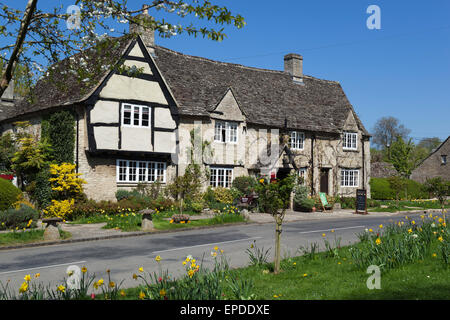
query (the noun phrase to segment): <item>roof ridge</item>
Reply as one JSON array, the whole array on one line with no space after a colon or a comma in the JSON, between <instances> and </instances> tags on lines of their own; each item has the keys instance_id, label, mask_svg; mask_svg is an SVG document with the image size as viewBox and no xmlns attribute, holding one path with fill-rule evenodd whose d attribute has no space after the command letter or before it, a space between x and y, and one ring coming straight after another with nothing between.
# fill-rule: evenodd
<instances>
[{"instance_id":1,"label":"roof ridge","mask_svg":"<svg viewBox=\"0 0 450 320\"><path fill-rule=\"evenodd\" d=\"M174 54L181 55L185 57L194 59L208 62L217 64L230 65L241 68L264 72L275 73L287 75L287 72L281 70L277 70L262 68L247 66L240 64L215 60L203 57L186 54L181 52L157 45L155 45L156 48L170 52ZM304 78L337 84L341 84L338 81L323 79L308 75L303 75Z\"/></svg>"}]
</instances>

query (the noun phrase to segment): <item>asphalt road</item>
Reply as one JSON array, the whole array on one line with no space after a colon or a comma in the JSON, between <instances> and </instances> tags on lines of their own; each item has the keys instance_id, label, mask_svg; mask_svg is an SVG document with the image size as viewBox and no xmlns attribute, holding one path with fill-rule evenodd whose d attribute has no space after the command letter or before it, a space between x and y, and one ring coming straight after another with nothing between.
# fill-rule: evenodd
<instances>
[{"instance_id":1,"label":"asphalt road","mask_svg":"<svg viewBox=\"0 0 450 320\"><path fill-rule=\"evenodd\" d=\"M211 253L216 245L223 250L229 261L231 267L240 267L248 265L249 259L245 251L255 240L258 247L267 249L271 247L269 259L273 259L274 238L275 224L269 224L254 224L197 230L187 230L182 232L164 233L134 237L103 240L0 251L0 282L4 284L10 279L9 286L18 290L26 274L41 273L40 282L53 285L62 284L69 266L74 265L81 267L85 265L90 273L95 273L97 281L101 276L107 281L106 269L110 269L112 280L119 284L123 279L122 288L134 287L142 282L132 279L133 273L139 274L138 267L144 267L144 273L167 269L171 275L176 276L186 272L181 262L190 254L198 261L203 260L204 265L209 266L214 262ZM368 228L377 229L380 224L385 225L403 219L404 215L384 217L366 215L358 217L291 222L283 224L282 241L282 257L299 255L298 248L316 242L324 249L323 232L332 244L335 238L341 238L341 246L358 241L357 234ZM159 264L154 260L158 254L161 258ZM333 234L330 229L336 230Z\"/></svg>"}]
</instances>

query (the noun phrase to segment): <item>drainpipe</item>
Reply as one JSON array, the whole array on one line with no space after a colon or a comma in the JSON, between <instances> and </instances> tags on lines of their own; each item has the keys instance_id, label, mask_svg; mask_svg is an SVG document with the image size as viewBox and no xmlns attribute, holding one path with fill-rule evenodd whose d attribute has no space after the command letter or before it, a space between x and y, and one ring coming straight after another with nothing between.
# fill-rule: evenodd
<instances>
[{"instance_id":1,"label":"drainpipe","mask_svg":"<svg viewBox=\"0 0 450 320\"><path fill-rule=\"evenodd\" d=\"M361 138L362 148L362 185L362 189L366 190L365 177L365 150L364 137Z\"/></svg>"},{"instance_id":2,"label":"drainpipe","mask_svg":"<svg viewBox=\"0 0 450 320\"><path fill-rule=\"evenodd\" d=\"M79 171L79 116L78 112L75 107L76 126L76 173L80 172Z\"/></svg>"},{"instance_id":3,"label":"drainpipe","mask_svg":"<svg viewBox=\"0 0 450 320\"><path fill-rule=\"evenodd\" d=\"M311 140L311 196L313 196L315 192L314 191L314 147L315 135L313 132Z\"/></svg>"}]
</instances>

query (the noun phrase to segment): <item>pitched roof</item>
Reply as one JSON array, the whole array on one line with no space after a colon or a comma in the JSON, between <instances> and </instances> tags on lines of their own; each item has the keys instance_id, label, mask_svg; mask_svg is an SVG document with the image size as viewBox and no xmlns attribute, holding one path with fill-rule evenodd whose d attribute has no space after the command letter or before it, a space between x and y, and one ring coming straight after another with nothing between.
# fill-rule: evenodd
<instances>
[{"instance_id":1,"label":"pitched roof","mask_svg":"<svg viewBox=\"0 0 450 320\"><path fill-rule=\"evenodd\" d=\"M54 64L48 70L47 75L38 80L31 92L31 96L21 101L16 102L14 108L5 106L0 108L0 121L26 114L49 109L60 106L69 105L86 100L98 86L107 75L111 68L102 68L102 66L114 65L121 57L133 39L128 36L117 38L118 41L105 41L100 43L95 47L83 51ZM80 73L84 67L92 77L86 81L80 81L80 75L68 71L71 63L80 66Z\"/></svg>"},{"instance_id":2,"label":"pitched roof","mask_svg":"<svg viewBox=\"0 0 450 320\"><path fill-rule=\"evenodd\" d=\"M367 136L368 134L349 102L342 88L338 82L323 80L309 76L303 78L304 85L296 84L287 72L248 67L236 64L215 61L204 58L186 55L156 45L156 62L174 95L181 114L196 115L203 114L208 116L208 111L218 103L227 90L231 87L239 105L247 116L247 122L257 124L273 126L283 128L287 119L287 127L314 131L335 132L341 131L349 112L353 112L360 127Z\"/></svg>"},{"instance_id":3,"label":"pitched roof","mask_svg":"<svg viewBox=\"0 0 450 320\"><path fill-rule=\"evenodd\" d=\"M166 81L178 104L178 110L181 115L209 116L209 111L214 108L226 92L231 88L249 123L282 128L309 130L336 133L341 132L349 112L353 112L358 125L365 135L369 135L354 111L341 86L338 82L319 79L304 75L302 85L295 83L287 72L254 68L241 65L210 60L205 58L187 55L156 45L154 60ZM33 103L24 102L17 105L14 112L15 116L59 106L73 104L87 99L107 75L109 70L98 70L90 81L82 84L75 75L65 72L71 58L66 58L52 68L53 81L47 78L38 81L33 91L34 97ZM111 65L119 60L132 41L129 36L119 37L116 46L91 49L74 56L76 62L82 57L88 66L100 66L106 63ZM11 111L6 118L0 112L0 121L11 118ZM57 83L63 83L66 90L60 88Z\"/></svg>"}]
</instances>

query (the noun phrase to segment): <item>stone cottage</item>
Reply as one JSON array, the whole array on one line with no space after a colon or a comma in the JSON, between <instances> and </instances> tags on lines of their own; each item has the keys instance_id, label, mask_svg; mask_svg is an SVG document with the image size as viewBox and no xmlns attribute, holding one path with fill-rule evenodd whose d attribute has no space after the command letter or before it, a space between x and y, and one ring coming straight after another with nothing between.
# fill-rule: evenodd
<instances>
[{"instance_id":1,"label":"stone cottage","mask_svg":"<svg viewBox=\"0 0 450 320\"><path fill-rule=\"evenodd\" d=\"M34 89L34 101L3 107L0 113L0 133L12 130L16 120L30 120L33 129L39 132L40 121L45 114L64 109L70 110L76 115L76 146L74 152L77 170L87 182L85 189L87 196L94 199L114 199L117 189L135 188L138 183L151 183L158 180L166 184L182 174L190 160L191 130L195 128L201 140L208 142L212 154L199 154L199 162L210 171L210 179L204 185L230 187L234 177L245 175L264 175L281 178L294 171L303 176L312 193L323 192L332 195L354 196L357 188L366 188L370 196L370 137L338 82L320 79L303 74L303 57L297 54L284 55L284 71L268 70L221 62L185 54L155 45L153 32L131 24L129 35L118 38L113 46L86 52L61 61L49 71L57 82L40 79ZM65 65L72 61L99 68L86 82L81 83L65 71ZM134 74L107 67L111 65L140 71ZM279 142L284 138L288 139L287 147Z\"/></svg>"},{"instance_id":2,"label":"stone cottage","mask_svg":"<svg viewBox=\"0 0 450 320\"><path fill-rule=\"evenodd\" d=\"M450 135L439 147L432 151L430 155L419 164L413 171L410 178L418 182L423 183L430 178L440 177L445 180L450 181L450 164L448 163L450 154Z\"/></svg>"}]
</instances>

